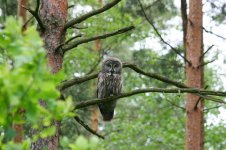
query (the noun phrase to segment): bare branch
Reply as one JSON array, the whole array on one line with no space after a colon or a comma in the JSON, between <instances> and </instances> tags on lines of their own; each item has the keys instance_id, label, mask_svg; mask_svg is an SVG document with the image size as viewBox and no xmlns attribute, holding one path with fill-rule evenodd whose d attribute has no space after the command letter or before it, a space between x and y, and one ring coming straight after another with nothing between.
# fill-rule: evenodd
<instances>
[{"instance_id":1,"label":"bare branch","mask_svg":"<svg viewBox=\"0 0 226 150\"><path fill-rule=\"evenodd\" d=\"M123 28L113 32L108 33L101 35L95 36L93 37L80 39L69 45L65 45L63 48L63 51L64 53L69 50L76 47L81 44L85 43L99 39L105 39L105 38L120 34L127 32L135 28L134 26L128 26L130 27Z\"/></svg>"},{"instance_id":2,"label":"bare branch","mask_svg":"<svg viewBox=\"0 0 226 150\"><path fill-rule=\"evenodd\" d=\"M72 20L67 23L66 22L65 29L65 30L71 27L75 24L77 24L93 16L101 13L111 8L121 1L122 0L113 0L112 2L108 3L104 6L103 7L96 10L94 10L90 12L79 17Z\"/></svg>"},{"instance_id":3,"label":"bare branch","mask_svg":"<svg viewBox=\"0 0 226 150\"><path fill-rule=\"evenodd\" d=\"M146 72L135 65L133 64L127 63L123 63L123 67L125 68L129 68L140 74L145 75L145 76L159 80L163 82L171 84L181 88L186 88L188 87L184 84L180 82L168 79L168 77L166 77L150 72ZM100 72L96 72L96 73L89 74L83 77L76 78L69 80L63 81L63 82L59 84L57 88L61 91L76 84L79 84L87 81L98 77L98 73Z\"/></svg>"},{"instance_id":4,"label":"bare branch","mask_svg":"<svg viewBox=\"0 0 226 150\"><path fill-rule=\"evenodd\" d=\"M214 59L203 63L198 66L198 67L202 67L211 63L217 60L218 59Z\"/></svg>"},{"instance_id":5,"label":"bare branch","mask_svg":"<svg viewBox=\"0 0 226 150\"><path fill-rule=\"evenodd\" d=\"M69 43L75 39L83 36L81 35L83 34L79 34L77 35L72 37L65 42L57 46L55 50L56 54L58 51L59 49L60 51L60 47L61 48L65 45Z\"/></svg>"},{"instance_id":6,"label":"bare branch","mask_svg":"<svg viewBox=\"0 0 226 150\"><path fill-rule=\"evenodd\" d=\"M34 16L30 17L23 25L22 28L25 28L29 22L33 19Z\"/></svg>"},{"instance_id":7,"label":"bare branch","mask_svg":"<svg viewBox=\"0 0 226 150\"><path fill-rule=\"evenodd\" d=\"M216 109L220 107L222 107L222 105L217 105L217 106L204 109L204 112L208 112L209 110Z\"/></svg>"},{"instance_id":8,"label":"bare branch","mask_svg":"<svg viewBox=\"0 0 226 150\"><path fill-rule=\"evenodd\" d=\"M220 92L216 91L204 90L193 88L174 88L170 89L160 88L148 88L146 89L142 89L134 90L130 92L126 93L123 93L117 96L111 96L106 98L100 99L95 99L83 101L75 106L75 109L78 109L86 107L97 104L110 102L111 101L117 100L121 98L129 97L135 95L143 93L152 93L156 92L163 93L179 93L177 94L184 93L191 93L198 94L206 96L211 95L215 95L219 96L226 97L226 92ZM222 100L218 100L217 102L220 103L226 104L226 102ZM212 100L210 97L205 97L205 99ZM214 101L216 102L217 101L213 100Z\"/></svg>"},{"instance_id":9,"label":"bare branch","mask_svg":"<svg viewBox=\"0 0 226 150\"><path fill-rule=\"evenodd\" d=\"M226 40L226 38L220 35L216 34L211 31L208 30L204 27L202 27L205 32L208 33L209 33L216 36L217 37L222 38L220 39Z\"/></svg>"},{"instance_id":10,"label":"bare branch","mask_svg":"<svg viewBox=\"0 0 226 150\"><path fill-rule=\"evenodd\" d=\"M68 8L69 9L74 7L76 5L69 5Z\"/></svg>"},{"instance_id":11,"label":"bare branch","mask_svg":"<svg viewBox=\"0 0 226 150\"><path fill-rule=\"evenodd\" d=\"M177 81L171 80L167 77L162 76L155 73L150 72L146 72L134 64L127 63L123 63L123 67L127 67L131 69L140 74L142 74L148 77L156 79L160 81L174 85L177 87L183 88L187 88L187 86L186 85L182 83Z\"/></svg>"},{"instance_id":12,"label":"bare branch","mask_svg":"<svg viewBox=\"0 0 226 150\"><path fill-rule=\"evenodd\" d=\"M199 60L201 60L209 51L210 50L214 47L214 45L210 45L212 46L208 47L206 51L200 56Z\"/></svg>"},{"instance_id":13,"label":"bare branch","mask_svg":"<svg viewBox=\"0 0 226 150\"><path fill-rule=\"evenodd\" d=\"M104 139L104 136L103 136L99 134L93 130L86 124L83 122L85 121L83 121L77 116L73 118L88 131L94 135L96 135L98 137L102 139Z\"/></svg>"},{"instance_id":14,"label":"bare branch","mask_svg":"<svg viewBox=\"0 0 226 150\"><path fill-rule=\"evenodd\" d=\"M187 110L185 108L178 105L174 103L166 98L165 100L171 104L171 105L181 109L184 111Z\"/></svg>"},{"instance_id":15,"label":"bare branch","mask_svg":"<svg viewBox=\"0 0 226 150\"><path fill-rule=\"evenodd\" d=\"M57 89L59 89L59 91L62 91L69 87L73 86L73 85L82 83L92 79L97 78L98 74L99 73L92 73L94 74L90 74L83 77L71 79L71 80L64 81L59 85L58 85Z\"/></svg>"},{"instance_id":16,"label":"bare branch","mask_svg":"<svg viewBox=\"0 0 226 150\"><path fill-rule=\"evenodd\" d=\"M45 29L45 28L40 18L38 13L40 5L40 0L37 0L37 2L35 10L29 9L31 8L27 8L24 6L20 6L27 10L34 16L37 21L39 26L40 26L41 31L44 31Z\"/></svg>"},{"instance_id":17,"label":"bare branch","mask_svg":"<svg viewBox=\"0 0 226 150\"><path fill-rule=\"evenodd\" d=\"M155 26L153 22L150 20L146 14L142 4L140 1L141 0L138 0L140 6L143 12L143 14L145 18L148 22L153 28L156 33L159 37L161 41L167 45L178 55L186 62L190 65L191 65L191 62L186 59L179 51L179 50L170 45L168 42L166 42L158 31L158 30Z\"/></svg>"}]
</instances>

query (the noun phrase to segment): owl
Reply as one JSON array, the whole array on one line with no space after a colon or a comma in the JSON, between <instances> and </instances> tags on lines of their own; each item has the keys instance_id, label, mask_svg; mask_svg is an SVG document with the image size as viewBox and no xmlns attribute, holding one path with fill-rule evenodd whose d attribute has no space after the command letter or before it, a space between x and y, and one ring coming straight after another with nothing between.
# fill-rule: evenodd
<instances>
[{"instance_id":1,"label":"owl","mask_svg":"<svg viewBox=\"0 0 226 150\"><path fill-rule=\"evenodd\" d=\"M121 61L117 58L113 57L109 57L105 59L102 64L102 69L98 76L97 91L97 98L106 98L106 97L119 95L121 93L122 85L122 78L121 74L122 70L122 65ZM99 109L103 117L104 122L105 121L109 121L113 118L114 114L114 110L116 106L116 100L110 102L98 104Z\"/></svg>"}]
</instances>

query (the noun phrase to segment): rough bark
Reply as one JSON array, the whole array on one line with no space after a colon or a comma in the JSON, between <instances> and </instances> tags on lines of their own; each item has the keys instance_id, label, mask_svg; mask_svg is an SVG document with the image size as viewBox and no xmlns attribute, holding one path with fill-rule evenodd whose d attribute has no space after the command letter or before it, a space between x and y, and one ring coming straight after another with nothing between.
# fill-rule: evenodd
<instances>
[{"instance_id":1,"label":"rough bark","mask_svg":"<svg viewBox=\"0 0 226 150\"><path fill-rule=\"evenodd\" d=\"M186 43L187 29L187 4L186 0L181 0L181 12L182 22L183 36L183 41L184 47L186 50Z\"/></svg>"},{"instance_id":2,"label":"rough bark","mask_svg":"<svg viewBox=\"0 0 226 150\"><path fill-rule=\"evenodd\" d=\"M27 19L26 10L22 8L22 4L23 6L27 6L27 0L18 0L18 7L17 16L22 18L23 23L25 23ZM23 125L21 124L14 124L13 127L15 129L16 133L16 137L14 138L14 142L19 143L21 143L23 139ZM21 116L23 112L24 112L22 108L16 113L19 113ZM26 26L23 26L22 31L25 31L26 30Z\"/></svg>"},{"instance_id":3,"label":"rough bark","mask_svg":"<svg viewBox=\"0 0 226 150\"><path fill-rule=\"evenodd\" d=\"M203 63L203 58L201 57L203 53L203 43L202 20L202 0L190 0L189 7L189 16L188 23L187 40L186 44L187 52L186 57L191 63L191 65L186 64L186 74L187 86L192 87L203 88L203 66L200 65ZM203 140L204 134L203 114L204 106L204 101L199 96L191 94L187 94L186 97L186 150L203 150L204 148L204 138Z\"/></svg>"},{"instance_id":4,"label":"rough bark","mask_svg":"<svg viewBox=\"0 0 226 150\"><path fill-rule=\"evenodd\" d=\"M42 0L41 2L40 13L40 17L45 29L45 30L41 31L41 35L43 39L45 44L45 48L47 52L48 61L48 65L50 66L52 73L56 73L62 68L63 58L63 53L61 47L57 48L60 44L64 43L66 31L64 29L67 19L67 13L68 5L67 0ZM48 138L48 149L50 150L54 150L58 149L59 141L59 130L60 122L56 121L55 120L53 124L56 126L56 132L54 136Z\"/></svg>"},{"instance_id":5,"label":"rough bark","mask_svg":"<svg viewBox=\"0 0 226 150\"><path fill-rule=\"evenodd\" d=\"M41 36L43 37L47 54L48 60L48 64L50 67L52 71L52 73L56 73L62 68L63 58L63 53L61 47L57 48L60 44L64 43L65 39L65 35L66 31L64 29L65 23L66 25L67 15L67 11L68 5L67 0L42 0L40 10L40 17L45 29L44 31L41 31Z\"/></svg>"},{"instance_id":6,"label":"rough bark","mask_svg":"<svg viewBox=\"0 0 226 150\"><path fill-rule=\"evenodd\" d=\"M62 67L63 59L63 55L62 48L57 48L60 44L64 43L65 39L65 36L66 32L64 28L65 25L67 20L67 11L68 5L67 0L42 0L41 5L39 11L39 15L43 28L40 28L40 33L43 39L45 48L47 53L48 63L49 66L53 74L58 72ZM38 150L43 149L46 145L48 142L48 149L51 150L56 150L58 149L59 141L59 130L60 122L56 121L52 122L54 123L52 124L56 126L56 132L53 136L46 139L40 139L34 143L32 143L31 148L33 150Z\"/></svg>"}]
</instances>

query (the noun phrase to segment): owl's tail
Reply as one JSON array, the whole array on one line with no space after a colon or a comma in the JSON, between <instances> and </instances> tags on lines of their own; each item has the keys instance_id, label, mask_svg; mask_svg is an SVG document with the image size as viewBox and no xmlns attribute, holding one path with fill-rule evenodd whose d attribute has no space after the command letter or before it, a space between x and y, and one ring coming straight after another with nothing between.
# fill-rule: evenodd
<instances>
[{"instance_id":1,"label":"owl's tail","mask_svg":"<svg viewBox=\"0 0 226 150\"><path fill-rule=\"evenodd\" d=\"M103 120L106 121L111 121L113 119L114 113L114 107L110 107L106 105L100 104L99 106L98 104L101 113L103 117Z\"/></svg>"}]
</instances>

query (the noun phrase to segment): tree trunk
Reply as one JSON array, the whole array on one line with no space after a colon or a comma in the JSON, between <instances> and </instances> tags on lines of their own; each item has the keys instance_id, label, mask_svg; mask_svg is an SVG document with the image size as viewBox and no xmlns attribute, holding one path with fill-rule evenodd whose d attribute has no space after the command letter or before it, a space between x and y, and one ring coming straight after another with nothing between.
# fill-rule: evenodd
<instances>
[{"instance_id":1,"label":"tree trunk","mask_svg":"<svg viewBox=\"0 0 226 150\"><path fill-rule=\"evenodd\" d=\"M91 127L96 133L98 130L98 126L99 114L99 110L97 106L95 105L91 107ZM95 41L95 46L94 50L99 53L101 49L101 42L99 39ZM94 86L96 89L96 84Z\"/></svg>"},{"instance_id":2,"label":"tree trunk","mask_svg":"<svg viewBox=\"0 0 226 150\"><path fill-rule=\"evenodd\" d=\"M186 43L187 29L187 4L186 0L181 0L181 12L182 22L183 36L183 43L185 51L185 57L186 55Z\"/></svg>"},{"instance_id":3,"label":"tree trunk","mask_svg":"<svg viewBox=\"0 0 226 150\"><path fill-rule=\"evenodd\" d=\"M58 46L65 42L65 36L66 32L64 29L65 24L67 20L67 14L68 4L67 0L42 0L40 10L40 17L43 24L45 28L45 30L41 32L41 36L43 37L45 45L45 48L47 52L48 61L48 65L50 66L52 73L57 73L62 67L63 59L63 55L62 48ZM56 121L55 120L53 124L56 126L56 134L48 139L48 149L50 150L54 150L58 149L59 141L59 132L60 122Z\"/></svg>"},{"instance_id":4,"label":"tree trunk","mask_svg":"<svg viewBox=\"0 0 226 150\"><path fill-rule=\"evenodd\" d=\"M41 0L41 4L39 12L40 19L43 25L44 29L40 28L40 33L44 41L45 48L47 53L48 62L48 66L50 67L52 73L54 74L61 70L63 61L63 56L62 47L58 45L63 44L65 40L65 36L66 32L64 28L65 25L67 20L67 14L68 4L67 0ZM48 149L51 150L57 150L59 145L59 134L60 122L55 120L52 124L56 126L56 132L53 136L46 139L40 139L32 144L31 147L32 150L39 150L43 149L43 147L47 146L46 144L48 143Z\"/></svg>"},{"instance_id":5,"label":"tree trunk","mask_svg":"<svg viewBox=\"0 0 226 150\"><path fill-rule=\"evenodd\" d=\"M26 7L27 5L27 0L18 0L18 7L17 16L22 18L23 22L23 24L26 22L27 18L26 14L26 10L21 7L24 6ZM14 138L14 142L17 143L22 143L23 137L23 125L21 124L14 124L13 126L16 131L16 137ZM23 111L22 107L17 113L20 113L18 114L22 115ZM26 26L23 26L22 31L25 31L26 30Z\"/></svg>"},{"instance_id":6,"label":"tree trunk","mask_svg":"<svg viewBox=\"0 0 226 150\"><path fill-rule=\"evenodd\" d=\"M189 7L189 16L188 23L187 40L186 44L187 52L186 57L191 63L191 65L187 64L186 65L186 74L187 86L192 87L203 88L203 66L200 64L203 64L203 58L201 57L203 53L203 43L202 20L202 0L190 0ZM204 148L204 130L203 113L204 103L202 99L198 96L191 94L187 94L186 97L186 150L203 150Z\"/></svg>"},{"instance_id":7,"label":"tree trunk","mask_svg":"<svg viewBox=\"0 0 226 150\"><path fill-rule=\"evenodd\" d=\"M44 31L41 31L41 36L43 37L47 54L48 60L48 64L50 67L52 71L52 73L57 73L62 67L63 59L63 55L62 48L58 46L62 44L63 44L65 40L65 36L66 32L64 29L65 24L67 20L67 13L68 5L67 0L42 0L41 6L40 9L40 17L45 29Z\"/></svg>"}]
</instances>

